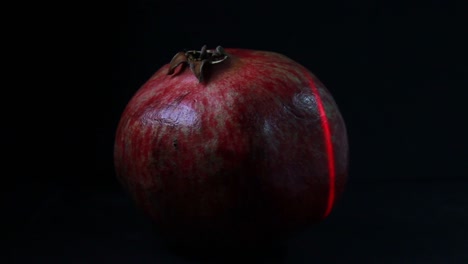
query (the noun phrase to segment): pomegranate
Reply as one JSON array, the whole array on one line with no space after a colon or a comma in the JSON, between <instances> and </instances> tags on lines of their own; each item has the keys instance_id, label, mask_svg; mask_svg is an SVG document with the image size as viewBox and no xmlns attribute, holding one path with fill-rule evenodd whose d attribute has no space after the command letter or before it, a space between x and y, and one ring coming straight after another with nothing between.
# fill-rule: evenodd
<instances>
[{"instance_id":1,"label":"pomegranate","mask_svg":"<svg viewBox=\"0 0 468 264\"><path fill-rule=\"evenodd\" d=\"M192 50L176 54L170 63L161 67L133 96L124 110L116 131L114 158L117 177L136 203L154 222L164 236L180 243L199 245L224 245L235 241L243 245L255 245L263 241L280 239L320 222L329 215L344 189L348 171L348 144L345 124L338 108L330 93L320 81L302 65L283 55L274 52L243 49L224 49L220 46L210 51L205 46L199 51Z\"/></svg>"}]
</instances>

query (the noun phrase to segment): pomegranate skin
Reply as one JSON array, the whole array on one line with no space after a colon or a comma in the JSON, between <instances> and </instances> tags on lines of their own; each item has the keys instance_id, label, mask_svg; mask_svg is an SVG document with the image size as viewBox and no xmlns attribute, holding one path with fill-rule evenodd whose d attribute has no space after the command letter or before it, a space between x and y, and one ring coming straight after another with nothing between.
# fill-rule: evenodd
<instances>
[{"instance_id":1,"label":"pomegranate skin","mask_svg":"<svg viewBox=\"0 0 468 264\"><path fill-rule=\"evenodd\" d=\"M163 235L177 242L198 245L205 243L221 245L225 242L238 242L242 244L254 244L286 236L324 220L329 214L344 190L348 171L348 141L344 120L331 94L317 78L300 64L278 53L243 49L226 49L229 58L221 63L207 66L205 80L201 83L190 70L179 66L174 74L168 75L169 64L162 67L139 89L126 106L117 127L114 151L114 161L117 177L139 207L150 216Z\"/></svg>"}]
</instances>

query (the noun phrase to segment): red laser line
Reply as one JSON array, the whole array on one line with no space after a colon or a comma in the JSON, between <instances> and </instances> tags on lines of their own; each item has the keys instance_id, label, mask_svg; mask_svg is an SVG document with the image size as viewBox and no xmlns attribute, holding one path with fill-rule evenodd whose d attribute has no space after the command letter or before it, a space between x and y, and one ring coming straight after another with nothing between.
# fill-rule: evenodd
<instances>
[{"instance_id":1,"label":"red laser line","mask_svg":"<svg viewBox=\"0 0 468 264\"><path fill-rule=\"evenodd\" d=\"M332 143L329 123L321 97L313 79L307 73L307 78L309 79L309 83L313 94L316 99L316 101L319 112L323 133L327 157L328 161L329 179L329 190L326 210L323 217L327 217L330 213L335 199L335 163L333 147Z\"/></svg>"}]
</instances>

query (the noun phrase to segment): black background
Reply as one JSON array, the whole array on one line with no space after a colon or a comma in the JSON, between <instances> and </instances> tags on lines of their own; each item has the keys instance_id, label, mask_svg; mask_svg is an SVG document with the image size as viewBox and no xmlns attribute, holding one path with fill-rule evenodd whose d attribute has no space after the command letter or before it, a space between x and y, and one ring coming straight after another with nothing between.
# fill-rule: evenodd
<instances>
[{"instance_id":1,"label":"black background","mask_svg":"<svg viewBox=\"0 0 468 264\"><path fill-rule=\"evenodd\" d=\"M199 263L199 259L188 259L165 249L151 233L150 223L134 206L115 180L112 157L114 134L121 113L133 94L157 69L169 61L175 53L184 49L198 49L203 45L278 51L302 64L316 74L332 93L346 122L350 145L350 173L347 191L332 215L321 225L292 240L281 254L272 251L253 256L241 253L225 256L212 253L215 263L222 263L238 255L245 263L255 258L255 263L365 263L468 263L468 177L466 145L466 74L465 39L467 22L462 2L438 1L306 1L265 2L257 1L206 2L186 1L151 1L135 0L114 3L103 11L96 36L88 36L88 43L96 53L78 73L85 81L81 89L65 93L71 97L79 94L97 101L97 108L88 118L62 119L56 114L48 121L63 124L59 133L38 133L59 144L47 156L36 150L29 151L25 158L43 156L40 160L24 166L11 165L18 174L10 188L5 186L9 225L5 225L13 238L9 252L13 263ZM24 149L16 147L20 140L18 125L3 131L3 145L12 149L8 157L14 160L25 160ZM95 128L95 169L87 169L92 163L92 136L86 137ZM88 69L96 69L100 78L86 79ZM90 107L91 102L81 101L75 107L82 109Z\"/></svg>"}]
</instances>

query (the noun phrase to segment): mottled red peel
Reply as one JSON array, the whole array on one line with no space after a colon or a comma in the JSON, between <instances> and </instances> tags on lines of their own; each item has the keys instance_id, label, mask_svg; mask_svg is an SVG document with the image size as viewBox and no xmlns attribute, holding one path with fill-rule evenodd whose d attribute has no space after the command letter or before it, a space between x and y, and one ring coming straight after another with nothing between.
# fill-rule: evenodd
<instances>
[{"instance_id":1,"label":"mottled red peel","mask_svg":"<svg viewBox=\"0 0 468 264\"><path fill-rule=\"evenodd\" d=\"M225 241L259 244L273 236L277 239L316 223L327 217L342 194L347 175L348 145L343 119L330 93L320 81L304 67L283 55L271 52L236 49L223 49L219 47L215 50L180 52L171 63L160 68L135 94L124 110L116 134L114 161L118 178L142 210L151 216L157 226L169 236L182 243L198 243L202 236L207 244L219 244ZM200 66L205 56L209 57L206 79L203 83L189 69L191 63Z\"/></svg>"}]
</instances>

